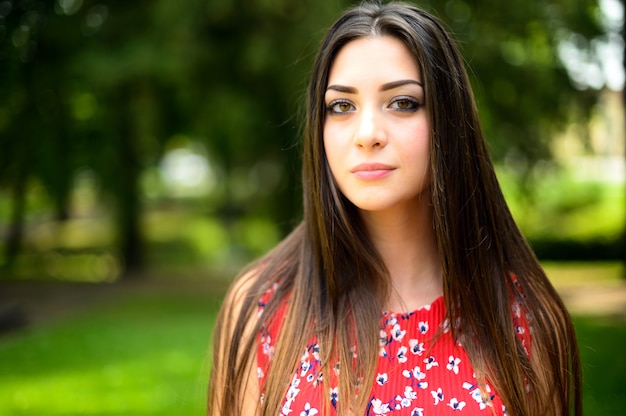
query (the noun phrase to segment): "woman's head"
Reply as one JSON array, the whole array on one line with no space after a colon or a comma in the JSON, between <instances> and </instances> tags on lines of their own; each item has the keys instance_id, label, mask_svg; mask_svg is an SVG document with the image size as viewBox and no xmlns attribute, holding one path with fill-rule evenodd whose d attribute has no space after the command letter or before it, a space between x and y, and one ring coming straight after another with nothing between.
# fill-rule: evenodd
<instances>
[{"instance_id":1,"label":"woman's head","mask_svg":"<svg viewBox=\"0 0 626 416\"><path fill-rule=\"evenodd\" d=\"M385 217L398 220L419 218L429 222L433 211L430 202L430 173L429 158L430 128L424 104L424 91L422 78L415 59L404 43L393 36L380 36L359 38L348 43L340 50L332 64L325 96L326 116L323 135L326 160L338 189L361 213L364 220L384 213Z\"/></svg>"},{"instance_id":2,"label":"woman's head","mask_svg":"<svg viewBox=\"0 0 626 416\"><path fill-rule=\"evenodd\" d=\"M308 92L306 137L304 145L303 170L305 216L309 222L316 223L315 229L346 227L350 230L355 219L354 208L338 190L329 168L324 146L323 135L327 114L325 99L330 74L337 57L346 45L363 38L390 37L401 41L417 64L423 88L423 105L427 115L430 134L430 172L431 190L436 216L446 216L460 203L455 200L462 197L481 179L475 165L489 160L482 136L473 98L462 59L454 43L437 19L412 5L391 2L387 4L365 3L348 11L337 20L329 30L323 40L314 64Z\"/></svg>"}]
</instances>

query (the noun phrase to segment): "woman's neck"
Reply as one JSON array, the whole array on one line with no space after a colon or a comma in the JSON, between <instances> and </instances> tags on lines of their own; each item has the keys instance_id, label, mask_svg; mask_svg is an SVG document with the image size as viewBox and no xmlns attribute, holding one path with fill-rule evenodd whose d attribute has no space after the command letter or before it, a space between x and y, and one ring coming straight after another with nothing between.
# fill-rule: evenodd
<instances>
[{"instance_id":1,"label":"woman's neck","mask_svg":"<svg viewBox=\"0 0 626 416\"><path fill-rule=\"evenodd\" d=\"M417 200L418 203L396 208L385 212L362 212L362 217L373 244L380 254L389 272L391 284L390 297L385 303L385 309L398 312L410 311L431 303L443 293L441 266L433 224L433 215L432 204Z\"/></svg>"}]
</instances>

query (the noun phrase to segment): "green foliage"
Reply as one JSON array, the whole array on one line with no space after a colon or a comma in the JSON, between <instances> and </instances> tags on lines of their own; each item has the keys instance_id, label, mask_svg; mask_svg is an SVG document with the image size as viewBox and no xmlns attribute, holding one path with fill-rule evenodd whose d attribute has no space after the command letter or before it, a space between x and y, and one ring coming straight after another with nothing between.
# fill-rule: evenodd
<instances>
[{"instance_id":1,"label":"green foliage","mask_svg":"<svg viewBox=\"0 0 626 416\"><path fill-rule=\"evenodd\" d=\"M120 264L129 269L144 267L147 257L140 217L150 200L142 187L146 172L154 172L163 155L183 136L203 147L219 182L204 200L213 216L226 224L229 242L237 236L236 219L252 216L277 223L283 236L300 214L297 146L301 124L303 95L313 54L326 26L352 1L189 0L182 6L175 0L137 1L23 1L3 2L0 8L0 193L10 204L0 204L0 229L5 229L5 262L11 263L19 251L30 213L25 197L34 182L42 189L42 201L53 218L62 221L78 215L71 197L77 176L88 171L95 179L98 201L113 218L116 253ZM494 0L452 0L445 2L425 1L419 3L441 17L458 39L469 64L480 110L496 160L513 159L518 167L516 180L524 180L537 160L549 157L549 138L575 113L583 123L596 99L596 91L580 92L570 81L556 51L559 42L576 35L582 50L590 49L591 40L603 35L596 0L570 1L565 0L501 2Z\"/></svg>"},{"instance_id":2,"label":"green foliage","mask_svg":"<svg viewBox=\"0 0 626 416\"><path fill-rule=\"evenodd\" d=\"M499 180L513 216L538 256L542 260L578 261L585 260L618 260L622 258L623 234L626 206L623 184L575 179L570 171L557 167L551 163L543 162L543 168L535 169L531 183L520 182L515 173L500 167L498 171Z\"/></svg>"},{"instance_id":3,"label":"green foliage","mask_svg":"<svg viewBox=\"0 0 626 416\"><path fill-rule=\"evenodd\" d=\"M623 228L626 203L622 184L574 180L566 170L559 169L539 170L531 188L526 190L510 171L499 169L498 176L510 208L518 224L529 238L534 239L548 238L581 241L597 239L618 239Z\"/></svg>"}]
</instances>

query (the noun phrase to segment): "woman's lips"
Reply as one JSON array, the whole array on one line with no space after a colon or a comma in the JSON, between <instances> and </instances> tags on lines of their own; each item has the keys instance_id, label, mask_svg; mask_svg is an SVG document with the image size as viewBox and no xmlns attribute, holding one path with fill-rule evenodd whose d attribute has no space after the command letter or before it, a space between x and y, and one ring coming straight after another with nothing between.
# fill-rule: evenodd
<instances>
[{"instance_id":1,"label":"woman's lips","mask_svg":"<svg viewBox=\"0 0 626 416\"><path fill-rule=\"evenodd\" d=\"M354 174L358 178L364 180L375 180L383 178L391 174L391 173L395 168L392 166L387 165L378 163L367 163L358 165L352 168L350 172Z\"/></svg>"}]
</instances>

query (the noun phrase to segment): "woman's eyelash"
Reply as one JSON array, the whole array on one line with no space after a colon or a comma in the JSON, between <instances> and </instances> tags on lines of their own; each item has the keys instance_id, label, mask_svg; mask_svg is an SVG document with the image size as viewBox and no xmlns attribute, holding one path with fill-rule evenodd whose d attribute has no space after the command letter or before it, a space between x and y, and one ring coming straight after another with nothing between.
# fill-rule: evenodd
<instances>
[{"instance_id":1,"label":"woman's eyelash","mask_svg":"<svg viewBox=\"0 0 626 416\"><path fill-rule=\"evenodd\" d=\"M416 112L422 105L418 100L410 96L400 96L392 99L388 107L396 111L403 112ZM326 111L332 114L343 114L351 112L355 109L354 104L347 100L343 99L338 99L330 102L326 107Z\"/></svg>"},{"instance_id":2,"label":"woman's eyelash","mask_svg":"<svg viewBox=\"0 0 626 416\"><path fill-rule=\"evenodd\" d=\"M352 103L346 100L341 99L339 100L335 100L329 103L326 108L327 111L334 114L341 114L346 113L352 110L354 107ZM340 106L344 106L347 108L342 109L338 107Z\"/></svg>"},{"instance_id":3,"label":"woman's eyelash","mask_svg":"<svg viewBox=\"0 0 626 416\"><path fill-rule=\"evenodd\" d=\"M390 104L390 107L398 111L406 111L408 112L415 111L421 107L422 105L418 100L412 97L408 96L395 97Z\"/></svg>"}]
</instances>

